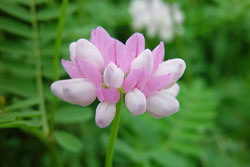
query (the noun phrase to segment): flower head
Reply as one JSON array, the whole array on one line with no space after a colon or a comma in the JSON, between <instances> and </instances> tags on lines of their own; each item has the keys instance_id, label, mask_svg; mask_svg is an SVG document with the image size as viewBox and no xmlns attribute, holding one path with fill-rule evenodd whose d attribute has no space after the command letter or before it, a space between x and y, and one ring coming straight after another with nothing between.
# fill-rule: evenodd
<instances>
[{"instance_id":1,"label":"flower head","mask_svg":"<svg viewBox=\"0 0 250 167\"><path fill-rule=\"evenodd\" d=\"M169 5L163 1L161 0L132 0L131 3L130 8L130 12L133 18L132 25L134 29L139 30L145 28L148 36L150 37L154 37L158 35L161 39L168 42L172 40L174 36L175 33L182 34L183 30L182 24L184 20L184 15L177 4Z\"/></svg>"},{"instance_id":2,"label":"flower head","mask_svg":"<svg viewBox=\"0 0 250 167\"><path fill-rule=\"evenodd\" d=\"M100 102L96 110L96 124L102 128L108 126L114 118L116 111L116 103L120 100L121 91L125 93L125 103L131 114L136 115L142 114L146 111L154 117L159 118L168 116L178 111L179 104L176 98L179 91L179 87L176 83L185 71L185 62L180 59L174 59L163 62L164 56L164 45L162 41L153 51L145 48L145 41L143 35L139 33L135 33L129 38L125 44L113 38L101 27L98 27L91 32L91 40L81 39L70 44L70 61L66 60L62 60L62 65L72 79L63 80L54 82L51 86L51 90L56 96L69 103L86 106L92 103L97 97Z\"/></svg>"}]
</instances>

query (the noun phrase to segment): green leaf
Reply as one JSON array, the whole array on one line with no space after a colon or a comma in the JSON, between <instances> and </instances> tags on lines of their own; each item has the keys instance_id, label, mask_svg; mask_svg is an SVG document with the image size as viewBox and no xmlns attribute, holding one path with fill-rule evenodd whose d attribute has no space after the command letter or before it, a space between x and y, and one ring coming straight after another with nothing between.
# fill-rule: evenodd
<instances>
[{"instance_id":1,"label":"green leaf","mask_svg":"<svg viewBox=\"0 0 250 167\"><path fill-rule=\"evenodd\" d=\"M5 78L1 79L0 80L0 86L1 90L11 93L9 92L14 93L21 96L28 97L35 97L37 96L35 87L34 82L33 80L24 79L16 78L18 77L12 78L14 77L9 77L5 76Z\"/></svg>"},{"instance_id":2,"label":"green leaf","mask_svg":"<svg viewBox=\"0 0 250 167\"><path fill-rule=\"evenodd\" d=\"M84 107L71 105L67 105L67 106L60 107L56 110L55 117L55 122L58 123L66 124L67 123L77 123L86 121L91 119L93 114L92 115L93 109L89 107Z\"/></svg>"},{"instance_id":3,"label":"green leaf","mask_svg":"<svg viewBox=\"0 0 250 167\"><path fill-rule=\"evenodd\" d=\"M157 150L151 150L148 154L149 157L148 158L152 159L156 162L162 166L167 167L186 167L190 166L188 159L187 159L184 157L173 152L168 151L160 149L155 149Z\"/></svg>"},{"instance_id":4,"label":"green leaf","mask_svg":"<svg viewBox=\"0 0 250 167\"><path fill-rule=\"evenodd\" d=\"M8 14L21 19L27 21L31 22L31 16L28 10L20 5L16 4L3 1L3 2L0 3L0 10L1 10L7 13Z\"/></svg>"},{"instance_id":5,"label":"green leaf","mask_svg":"<svg viewBox=\"0 0 250 167\"><path fill-rule=\"evenodd\" d=\"M71 40L69 42L67 45L67 53L69 52L68 50L68 46L70 42L71 41L80 38L85 37L85 38L89 37L90 34L92 30L95 25L86 25L84 26L80 25L75 17L69 17L66 21L64 29L62 33L62 38L66 38ZM55 39L57 34L53 31L58 28L56 23L53 23L49 24L41 24L39 31L40 37L44 37L41 40L41 42L48 43L49 45L52 49L53 52L54 46L51 46L51 42ZM43 53L47 51L42 49Z\"/></svg>"},{"instance_id":6,"label":"green leaf","mask_svg":"<svg viewBox=\"0 0 250 167\"><path fill-rule=\"evenodd\" d=\"M176 132L175 137L176 135L175 140L189 142L198 142L202 140L204 136L202 133L198 133L195 131L191 132L193 131L188 131L184 129L185 130L180 130Z\"/></svg>"},{"instance_id":7,"label":"green leaf","mask_svg":"<svg viewBox=\"0 0 250 167\"><path fill-rule=\"evenodd\" d=\"M54 137L57 143L63 148L69 151L73 152L77 153L76 152L80 151L82 147L82 143L81 142L77 137L72 134L68 132L62 131L55 131L54 133Z\"/></svg>"},{"instance_id":8,"label":"green leaf","mask_svg":"<svg viewBox=\"0 0 250 167\"><path fill-rule=\"evenodd\" d=\"M42 112L40 111L20 111L16 112L10 112L9 115L13 115L17 118L30 117L38 117L42 115Z\"/></svg>"},{"instance_id":9,"label":"green leaf","mask_svg":"<svg viewBox=\"0 0 250 167\"><path fill-rule=\"evenodd\" d=\"M115 150L119 152L127 155L130 156L134 153L134 149L129 146L129 145L118 138L117 138ZM106 141L108 141L109 137L110 136L104 136L106 137Z\"/></svg>"},{"instance_id":10,"label":"green leaf","mask_svg":"<svg viewBox=\"0 0 250 167\"><path fill-rule=\"evenodd\" d=\"M115 146L115 151L116 151L125 155L135 162L140 162L141 158L140 160L141 157L137 156L133 156L136 154L139 155L136 152L136 150L128 144L124 142L118 138L117 138ZM110 136L104 136L106 137L106 141L108 141L109 137Z\"/></svg>"},{"instance_id":11,"label":"green leaf","mask_svg":"<svg viewBox=\"0 0 250 167\"><path fill-rule=\"evenodd\" d=\"M32 38L32 29L30 27L23 23L12 19L10 18L0 17L0 29L4 30L5 31L13 34L18 35L23 37Z\"/></svg>"},{"instance_id":12,"label":"green leaf","mask_svg":"<svg viewBox=\"0 0 250 167\"><path fill-rule=\"evenodd\" d=\"M215 108L217 104L215 98L215 91L211 90L200 80L194 80L191 85L185 86L187 85L181 85L182 90L178 97L182 105L179 112L174 115L171 119L171 127L169 135L169 141L168 148L177 151L186 155L197 156L199 155L202 149L202 143L206 138L206 132L213 128L214 124L214 120L216 116Z\"/></svg>"},{"instance_id":13,"label":"green leaf","mask_svg":"<svg viewBox=\"0 0 250 167\"><path fill-rule=\"evenodd\" d=\"M5 60L4 63L0 63L2 69L12 73L18 76L22 76L24 78L30 78L35 76L34 66L30 64L24 63L26 62L20 63L20 60L14 61Z\"/></svg>"},{"instance_id":14,"label":"green leaf","mask_svg":"<svg viewBox=\"0 0 250 167\"><path fill-rule=\"evenodd\" d=\"M0 117L0 123L12 122L15 121L15 116L7 114L1 114Z\"/></svg>"},{"instance_id":15,"label":"green leaf","mask_svg":"<svg viewBox=\"0 0 250 167\"><path fill-rule=\"evenodd\" d=\"M171 148L179 152L189 155L195 156L199 155L201 151L202 151L201 146L199 143L195 142L191 143L193 142L189 143L181 141L175 141L177 142L172 144L174 145L171 145Z\"/></svg>"},{"instance_id":16,"label":"green leaf","mask_svg":"<svg viewBox=\"0 0 250 167\"><path fill-rule=\"evenodd\" d=\"M48 7L40 10L37 15L38 20L42 21L46 21L54 19L57 19L60 15L61 10L61 6L51 6L53 7ZM76 10L76 6L71 4L69 4L67 8L67 10L66 14L68 15L74 13Z\"/></svg>"},{"instance_id":17,"label":"green leaf","mask_svg":"<svg viewBox=\"0 0 250 167\"><path fill-rule=\"evenodd\" d=\"M18 40L12 41L7 41L5 40L0 42L0 51L5 52L3 53L8 53L8 57L10 55L9 53L14 54L18 54L29 55L34 53L31 51L32 47L32 45L26 46L28 45L25 45L23 41Z\"/></svg>"},{"instance_id":18,"label":"green leaf","mask_svg":"<svg viewBox=\"0 0 250 167\"><path fill-rule=\"evenodd\" d=\"M19 121L9 122L11 123L0 124L0 128L8 128L23 127L27 126L30 127L40 127L41 125L40 120L17 120Z\"/></svg>"},{"instance_id":19,"label":"green leaf","mask_svg":"<svg viewBox=\"0 0 250 167\"><path fill-rule=\"evenodd\" d=\"M29 107L35 105L39 103L39 99L37 98L31 98L27 99L16 102L13 104L9 106L6 106L6 109L9 110L13 110Z\"/></svg>"}]
</instances>

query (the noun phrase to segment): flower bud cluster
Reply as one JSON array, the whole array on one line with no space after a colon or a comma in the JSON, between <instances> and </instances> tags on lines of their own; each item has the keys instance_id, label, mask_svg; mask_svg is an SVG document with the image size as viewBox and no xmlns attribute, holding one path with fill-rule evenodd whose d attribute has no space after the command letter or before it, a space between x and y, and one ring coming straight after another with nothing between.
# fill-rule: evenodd
<instances>
[{"instance_id":1,"label":"flower bud cluster","mask_svg":"<svg viewBox=\"0 0 250 167\"><path fill-rule=\"evenodd\" d=\"M125 103L129 111L135 116L142 114L146 111L154 117L159 118L172 115L179 110L179 103L176 97L179 91L179 87L176 82L183 75L186 65L182 59L173 59L164 61L164 45L162 41L153 51L145 48L145 40L142 34L136 33L129 38L125 44L113 38L101 27L98 27L91 32L91 40L81 39L70 44L70 60L62 60L62 64L71 79L56 81L51 85L51 89L54 94L61 99L69 103L84 106L91 104L97 97L100 102L96 110L95 120L97 125L102 128L108 126L114 118L116 111L116 103L119 101L121 94L125 93Z\"/></svg>"}]
</instances>

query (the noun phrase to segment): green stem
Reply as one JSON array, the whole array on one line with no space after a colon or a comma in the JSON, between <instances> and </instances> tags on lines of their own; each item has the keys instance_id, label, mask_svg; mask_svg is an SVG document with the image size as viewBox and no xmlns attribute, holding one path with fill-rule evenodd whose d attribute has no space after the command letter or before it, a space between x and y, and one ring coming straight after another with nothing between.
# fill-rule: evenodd
<instances>
[{"instance_id":1,"label":"green stem","mask_svg":"<svg viewBox=\"0 0 250 167\"><path fill-rule=\"evenodd\" d=\"M58 24L57 35L56 41L55 44L55 50L53 58L53 77L54 81L58 80L59 78L59 63L60 53L61 43L63 27L64 27L65 17L66 9L68 4L68 0L63 0L62 5L61 12Z\"/></svg>"},{"instance_id":2,"label":"green stem","mask_svg":"<svg viewBox=\"0 0 250 167\"><path fill-rule=\"evenodd\" d=\"M109 142L108 147L106 154L105 167L112 167L112 163L113 157L114 147L116 139L118 133L120 118L121 108L124 94L121 92L120 100L119 101L116 106L116 112L114 120L112 124L112 128L111 129Z\"/></svg>"},{"instance_id":3,"label":"green stem","mask_svg":"<svg viewBox=\"0 0 250 167\"><path fill-rule=\"evenodd\" d=\"M42 128L45 134L47 135L49 131L48 124L47 115L45 107L45 103L43 91L42 71L42 62L40 50L39 38L37 20L36 15L36 11L35 4L34 0L31 0L30 6L32 15L32 28L33 32L34 50L34 54L36 59L35 63L36 67L36 85L38 94L39 102L39 106L40 110L42 113Z\"/></svg>"},{"instance_id":4,"label":"green stem","mask_svg":"<svg viewBox=\"0 0 250 167\"><path fill-rule=\"evenodd\" d=\"M60 52L63 27L64 27L65 17L66 9L68 4L68 0L63 0L62 5L61 12L58 24L57 36L55 44L55 50L53 58L53 79L54 81L59 80L59 64ZM57 99L58 98L54 97L52 103L50 115L50 134L52 133L54 125L54 117L57 104Z\"/></svg>"}]
</instances>

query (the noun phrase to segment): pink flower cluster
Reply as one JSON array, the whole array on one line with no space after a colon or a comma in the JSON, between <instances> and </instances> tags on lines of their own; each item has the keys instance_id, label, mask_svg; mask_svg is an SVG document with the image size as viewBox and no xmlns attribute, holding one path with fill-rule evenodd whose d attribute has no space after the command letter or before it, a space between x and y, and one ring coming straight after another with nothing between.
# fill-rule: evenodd
<instances>
[{"instance_id":1,"label":"pink flower cluster","mask_svg":"<svg viewBox=\"0 0 250 167\"><path fill-rule=\"evenodd\" d=\"M146 111L154 117L159 118L172 115L179 110L179 103L176 97L179 91L179 87L176 82L183 75L186 65L182 59L172 59L163 62L164 56L164 45L162 41L153 51L145 48L145 40L142 34L136 32L127 40L125 44L113 38L101 27L98 27L92 31L90 42L84 38L70 44L70 57L71 61L62 60L62 64L69 75L71 79L56 81L51 86L51 90L56 96L69 103L85 106L90 104L98 97L100 102L96 110L95 120L97 125L102 128L108 126L114 118L116 110L116 104L120 98L120 92L125 92L125 103L129 111L135 116L142 114Z\"/></svg>"}]
</instances>

